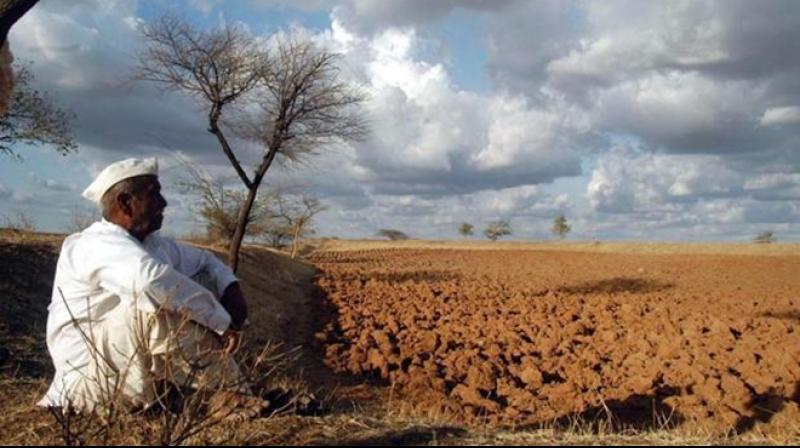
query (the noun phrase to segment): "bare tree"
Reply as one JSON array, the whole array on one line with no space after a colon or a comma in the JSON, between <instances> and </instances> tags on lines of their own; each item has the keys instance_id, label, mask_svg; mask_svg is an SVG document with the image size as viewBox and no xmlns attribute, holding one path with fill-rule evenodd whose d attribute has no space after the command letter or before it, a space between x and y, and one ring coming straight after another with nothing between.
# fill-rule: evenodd
<instances>
[{"instance_id":1,"label":"bare tree","mask_svg":"<svg viewBox=\"0 0 800 448\"><path fill-rule=\"evenodd\" d=\"M301 238L309 234L313 233L310 223L314 216L325 209L318 199L304 195L294 198L288 195L279 195L275 197L276 203L275 217L283 223L282 228L290 230L292 243L291 254L291 258L295 258Z\"/></svg>"},{"instance_id":2,"label":"bare tree","mask_svg":"<svg viewBox=\"0 0 800 448\"><path fill-rule=\"evenodd\" d=\"M31 89L30 84L33 78L32 73L25 67L17 67L16 76L7 111L0 115L0 152L12 156L16 155L13 148L16 143L25 143L31 145L47 144L54 145L57 151L63 154L69 153L77 148L70 134L70 126L74 115L57 107L49 97Z\"/></svg>"},{"instance_id":3,"label":"bare tree","mask_svg":"<svg viewBox=\"0 0 800 448\"><path fill-rule=\"evenodd\" d=\"M187 93L198 99L207 112L208 131L215 135L223 151L246 189L246 197L238 213L236 229L229 248L230 265L236 271L241 243L246 233L250 211L255 203L263 179L277 155L294 162L317 153L322 146L339 141L356 139L366 135L366 126L358 107L365 98L362 93L339 79L338 57L307 42L299 42L291 38L276 38L264 45L240 27L228 25L209 31L202 31L177 18L162 18L146 27L143 33L147 45L139 58L138 79L155 82L166 88ZM252 175L248 175L237 157L226 133L229 129L234 136L259 144L263 151Z\"/></svg>"},{"instance_id":4,"label":"bare tree","mask_svg":"<svg viewBox=\"0 0 800 448\"><path fill-rule=\"evenodd\" d=\"M283 249L292 243L293 230L290 224L276 215L271 215L269 220L268 220L263 232L259 234L259 238L263 239L271 247L278 249Z\"/></svg>"}]
</instances>

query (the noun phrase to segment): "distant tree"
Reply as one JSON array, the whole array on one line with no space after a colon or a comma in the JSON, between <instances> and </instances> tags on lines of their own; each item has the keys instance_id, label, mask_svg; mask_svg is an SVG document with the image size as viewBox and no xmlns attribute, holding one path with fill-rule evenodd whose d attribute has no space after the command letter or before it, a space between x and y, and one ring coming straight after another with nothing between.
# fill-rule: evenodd
<instances>
[{"instance_id":1,"label":"distant tree","mask_svg":"<svg viewBox=\"0 0 800 448\"><path fill-rule=\"evenodd\" d=\"M13 148L16 144L21 143L32 145L53 145L58 152L64 155L78 148L70 135L70 128L74 115L61 109L46 95L31 89L30 84L33 79L33 75L28 68L16 66L15 80L8 103L8 110L0 116L0 153L12 156L17 156Z\"/></svg>"},{"instance_id":2,"label":"distant tree","mask_svg":"<svg viewBox=\"0 0 800 448\"><path fill-rule=\"evenodd\" d=\"M767 244L775 242L778 239L774 236L774 232L770 230L762 232L755 237L754 242L762 244Z\"/></svg>"},{"instance_id":3,"label":"distant tree","mask_svg":"<svg viewBox=\"0 0 800 448\"><path fill-rule=\"evenodd\" d=\"M177 186L180 191L191 196L195 199L194 210L206 226L206 238L212 242L221 242L226 245L232 240L236 232L239 211L246 198L245 193L225 186L226 178L215 178L200 170L188 160L177 156L182 165L182 175L177 182ZM251 237L260 237L264 235L268 227L272 225L269 221L271 215L269 204L274 198L274 194L260 194L250 210L246 236Z\"/></svg>"},{"instance_id":4,"label":"distant tree","mask_svg":"<svg viewBox=\"0 0 800 448\"><path fill-rule=\"evenodd\" d=\"M510 223L506 220L499 220L490 223L484 231L485 236L492 241L496 241L498 238L512 234Z\"/></svg>"},{"instance_id":5,"label":"distant tree","mask_svg":"<svg viewBox=\"0 0 800 448\"><path fill-rule=\"evenodd\" d=\"M305 195L288 195L284 194L275 196L271 221L277 224L277 228L283 233L287 230L290 232L291 244L291 259L296 257L301 238L313 233L314 231L310 224L313 217L325 209L325 208L318 199Z\"/></svg>"},{"instance_id":6,"label":"distant tree","mask_svg":"<svg viewBox=\"0 0 800 448\"><path fill-rule=\"evenodd\" d=\"M265 228L263 230L259 235L259 239L264 240L268 246L278 249L282 249L290 245L292 242L293 229L285 220L279 219L273 215L266 222Z\"/></svg>"},{"instance_id":7,"label":"distant tree","mask_svg":"<svg viewBox=\"0 0 800 448\"><path fill-rule=\"evenodd\" d=\"M311 226L312 218L326 208L317 199L298 192L292 188L271 188L258 196L250 211L246 236L253 238L264 240L272 247L283 248L291 244L292 258L296 257L298 245L301 239L314 232ZM184 174L179 180L177 184L181 191L195 197L195 210L206 225L206 237L209 241L228 243L235 235L238 223L238 213L247 198L245 192L226 187L224 179L213 178L200 170L187 160L178 156L184 167Z\"/></svg>"},{"instance_id":8,"label":"distant tree","mask_svg":"<svg viewBox=\"0 0 800 448\"><path fill-rule=\"evenodd\" d=\"M464 222L459 226L458 230L461 235L466 238L466 237L474 235L473 234L474 226L468 222Z\"/></svg>"},{"instance_id":9,"label":"distant tree","mask_svg":"<svg viewBox=\"0 0 800 448\"><path fill-rule=\"evenodd\" d=\"M564 239L571 230L571 226L567 222L566 217L562 214L554 219L553 225L551 229L554 235L558 236L559 238Z\"/></svg>"},{"instance_id":10,"label":"distant tree","mask_svg":"<svg viewBox=\"0 0 800 448\"><path fill-rule=\"evenodd\" d=\"M408 235L401 231L392 229L381 229L375 234L378 236L387 238L392 241L405 240L409 239Z\"/></svg>"},{"instance_id":11,"label":"distant tree","mask_svg":"<svg viewBox=\"0 0 800 448\"><path fill-rule=\"evenodd\" d=\"M291 256L295 259L301 239L314 232L311 223L314 216L325 209L318 199L284 188L273 188L260 194L250 210L250 214L246 235L251 238L262 240L272 247L281 248L291 245ZM207 177L197 171L187 170L192 176L182 178L178 183L179 189L196 197L196 211L206 225L206 238L211 241L227 243L235 236L238 220L238 213L247 196L244 191L227 188L222 180Z\"/></svg>"}]
</instances>

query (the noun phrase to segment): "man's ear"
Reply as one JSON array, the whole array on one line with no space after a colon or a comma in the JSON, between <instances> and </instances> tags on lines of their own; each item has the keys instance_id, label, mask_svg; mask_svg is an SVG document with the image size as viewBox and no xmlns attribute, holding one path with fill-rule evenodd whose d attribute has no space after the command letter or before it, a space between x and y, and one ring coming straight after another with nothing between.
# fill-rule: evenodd
<instances>
[{"instance_id":1,"label":"man's ear","mask_svg":"<svg viewBox=\"0 0 800 448\"><path fill-rule=\"evenodd\" d=\"M133 198L130 194L125 193L121 193L117 195L117 196L115 201L120 211L127 216L132 216L133 212L132 211L131 202Z\"/></svg>"}]
</instances>

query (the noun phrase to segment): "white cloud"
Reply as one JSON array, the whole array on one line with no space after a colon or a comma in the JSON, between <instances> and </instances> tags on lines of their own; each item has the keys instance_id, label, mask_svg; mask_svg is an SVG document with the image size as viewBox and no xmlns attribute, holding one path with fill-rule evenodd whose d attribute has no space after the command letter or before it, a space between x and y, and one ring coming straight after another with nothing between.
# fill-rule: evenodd
<instances>
[{"instance_id":1,"label":"white cloud","mask_svg":"<svg viewBox=\"0 0 800 448\"><path fill-rule=\"evenodd\" d=\"M760 123L765 126L770 126L792 124L800 124L800 107L796 106L790 106L786 107L782 107L770 108L766 110L761 118Z\"/></svg>"},{"instance_id":2,"label":"white cloud","mask_svg":"<svg viewBox=\"0 0 800 448\"><path fill-rule=\"evenodd\" d=\"M570 148L559 148L557 140L560 117L549 111L535 110L530 108L524 98L512 98L501 96L492 99L488 109L491 122L488 131L488 143L470 159L480 171L508 167L533 159L540 163L548 159L556 160L568 153Z\"/></svg>"},{"instance_id":3,"label":"white cloud","mask_svg":"<svg viewBox=\"0 0 800 448\"><path fill-rule=\"evenodd\" d=\"M409 28L391 28L371 36L360 35L334 18L331 31L318 38L330 47L343 51L350 76L364 85L371 95L367 105L372 131L369 141L355 145L358 165L373 174L375 191L383 193L460 193L495 187L499 188L547 182L561 175L579 175L579 159L568 140L558 135L559 131L571 125L570 116L558 113L553 106L532 106L523 96L500 93L482 94L461 90L454 86L444 65L423 58L429 41Z\"/></svg>"},{"instance_id":4,"label":"white cloud","mask_svg":"<svg viewBox=\"0 0 800 448\"><path fill-rule=\"evenodd\" d=\"M380 0L345 0L338 3L333 9L332 16L338 21L357 32L367 35L378 33L387 28L408 27L424 28L428 26L432 26L446 17L455 10L460 9L471 11L489 12L502 10L514 4L517 0L439 0L435 1L421 0L388 1ZM321 3L326 6L330 4Z\"/></svg>"},{"instance_id":5,"label":"white cloud","mask_svg":"<svg viewBox=\"0 0 800 448\"><path fill-rule=\"evenodd\" d=\"M756 149L758 135L751 111L752 105L760 101L760 89L752 88L741 82L712 81L697 74L674 71L666 74L656 74L620 83L594 93L590 115L596 127L633 136L655 149L674 152L713 153L737 152Z\"/></svg>"},{"instance_id":6,"label":"white cloud","mask_svg":"<svg viewBox=\"0 0 800 448\"><path fill-rule=\"evenodd\" d=\"M800 174L796 173L773 173L769 174L762 174L747 180L744 186L746 190L758 190L776 188L783 188L796 186L800 185Z\"/></svg>"},{"instance_id":7,"label":"white cloud","mask_svg":"<svg viewBox=\"0 0 800 448\"><path fill-rule=\"evenodd\" d=\"M534 2L507 9L490 19L489 40L505 44L490 46L490 67L501 86L537 99L542 98L542 92L554 92L590 115L592 131L598 135L623 133L639 140L650 149L675 153L755 153L776 145L785 137L757 124L774 124L795 121L795 111L764 112L768 105L798 96L796 83L790 80L800 77L800 65L794 56L800 32L800 8L783 2L766 2L756 15L752 3L738 1L646 2L621 0L604 2ZM528 19L537 21L545 16L551 23L542 27L530 26ZM549 30L545 37L539 28Z\"/></svg>"},{"instance_id":8,"label":"white cloud","mask_svg":"<svg viewBox=\"0 0 800 448\"><path fill-rule=\"evenodd\" d=\"M188 0L188 2L191 7L196 9L206 16L210 14L216 7L223 4L223 0Z\"/></svg>"},{"instance_id":9,"label":"white cloud","mask_svg":"<svg viewBox=\"0 0 800 448\"><path fill-rule=\"evenodd\" d=\"M703 198L725 197L738 194L743 190L746 176L727 168L721 158L717 156L685 155L663 155L637 154L622 148L616 148L598 162L598 166L594 169L587 187L587 195L592 206L597 211L613 213L625 213L664 209L678 203L694 202Z\"/></svg>"},{"instance_id":10,"label":"white cloud","mask_svg":"<svg viewBox=\"0 0 800 448\"><path fill-rule=\"evenodd\" d=\"M591 31L579 41L579 46L565 55L550 61L547 65L548 72L557 80L562 77L590 83L610 84L641 76L650 72L664 69L691 68L720 63L728 59L729 55L721 40L725 25L717 16L715 9L705 2L680 2L649 4L626 1L592 2L586 4L586 18Z\"/></svg>"},{"instance_id":11,"label":"white cloud","mask_svg":"<svg viewBox=\"0 0 800 448\"><path fill-rule=\"evenodd\" d=\"M14 189L11 196L12 200L18 203L22 203L29 202L37 196L32 192L19 189Z\"/></svg>"}]
</instances>

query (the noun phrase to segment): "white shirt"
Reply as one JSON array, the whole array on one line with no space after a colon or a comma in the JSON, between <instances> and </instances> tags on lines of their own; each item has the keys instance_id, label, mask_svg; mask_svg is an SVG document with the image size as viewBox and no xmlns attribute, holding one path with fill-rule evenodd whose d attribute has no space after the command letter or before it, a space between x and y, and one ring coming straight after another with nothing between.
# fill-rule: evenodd
<instances>
[{"instance_id":1,"label":"white shirt","mask_svg":"<svg viewBox=\"0 0 800 448\"><path fill-rule=\"evenodd\" d=\"M80 324L85 333L90 324L97 325L121 306L148 312L164 309L187 314L189 318L219 334L224 333L231 321L230 316L217 299L236 278L231 270L210 252L180 244L152 233L141 243L120 226L104 220L95 223L83 231L66 237L58 260L51 303L48 308L47 343L56 371L54 379L46 395L38 404L44 406L59 406L63 389L78 378L81 369L88 365L90 358L85 338L75 324ZM214 281L217 290L213 293L190 278L198 275Z\"/></svg>"}]
</instances>

